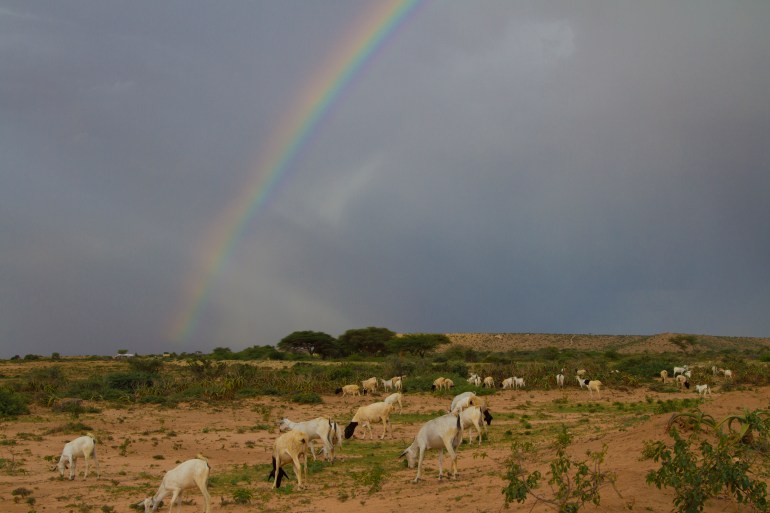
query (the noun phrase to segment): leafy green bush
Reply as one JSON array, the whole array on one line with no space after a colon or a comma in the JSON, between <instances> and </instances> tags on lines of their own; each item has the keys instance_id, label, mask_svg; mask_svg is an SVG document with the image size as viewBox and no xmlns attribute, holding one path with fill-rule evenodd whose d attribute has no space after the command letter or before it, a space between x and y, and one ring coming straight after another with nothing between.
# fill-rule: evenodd
<instances>
[{"instance_id":1,"label":"leafy green bush","mask_svg":"<svg viewBox=\"0 0 770 513\"><path fill-rule=\"evenodd\" d=\"M0 388L0 417L12 416L16 416L29 413L28 403L26 398L22 395L6 388Z\"/></svg>"},{"instance_id":2,"label":"leafy green bush","mask_svg":"<svg viewBox=\"0 0 770 513\"><path fill-rule=\"evenodd\" d=\"M291 400L295 403L302 404L319 404L324 403L322 399L318 394L310 392L312 393L299 393L294 395Z\"/></svg>"}]
</instances>

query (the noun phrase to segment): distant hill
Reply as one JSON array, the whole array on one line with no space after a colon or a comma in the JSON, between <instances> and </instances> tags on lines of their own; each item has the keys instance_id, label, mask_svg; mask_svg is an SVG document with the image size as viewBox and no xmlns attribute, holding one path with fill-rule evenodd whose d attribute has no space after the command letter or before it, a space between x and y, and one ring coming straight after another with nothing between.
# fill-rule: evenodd
<instances>
[{"instance_id":1,"label":"distant hill","mask_svg":"<svg viewBox=\"0 0 770 513\"><path fill-rule=\"evenodd\" d=\"M472 348L479 351L487 351L502 352L511 350L526 351L541 349L547 347L567 348L583 351L603 351L612 350L627 354L675 352L696 353L701 351L740 350L753 350L770 349L770 338L732 337L663 333L649 336L635 335L554 334L520 333L446 333L453 344L440 348L444 350L455 345Z\"/></svg>"}]
</instances>

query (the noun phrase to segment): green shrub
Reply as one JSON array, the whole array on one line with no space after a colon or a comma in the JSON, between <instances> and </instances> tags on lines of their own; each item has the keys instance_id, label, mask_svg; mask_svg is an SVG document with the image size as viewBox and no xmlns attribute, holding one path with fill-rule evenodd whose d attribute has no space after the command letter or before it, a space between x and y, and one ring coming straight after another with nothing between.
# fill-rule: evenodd
<instances>
[{"instance_id":1,"label":"green shrub","mask_svg":"<svg viewBox=\"0 0 770 513\"><path fill-rule=\"evenodd\" d=\"M294 395L291 400L295 403L302 404L319 404L324 403L322 399L318 394L310 392L312 393L299 393Z\"/></svg>"},{"instance_id":2,"label":"green shrub","mask_svg":"<svg viewBox=\"0 0 770 513\"><path fill-rule=\"evenodd\" d=\"M28 403L26 398L21 394L5 388L0 388L0 417L12 416L16 416L29 413Z\"/></svg>"}]
</instances>

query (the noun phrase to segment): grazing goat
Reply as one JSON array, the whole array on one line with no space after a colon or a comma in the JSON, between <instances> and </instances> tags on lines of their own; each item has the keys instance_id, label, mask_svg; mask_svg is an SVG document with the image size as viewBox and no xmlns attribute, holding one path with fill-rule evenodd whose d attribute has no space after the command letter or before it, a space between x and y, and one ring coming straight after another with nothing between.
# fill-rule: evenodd
<instances>
[{"instance_id":1,"label":"grazing goat","mask_svg":"<svg viewBox=\"0 0 770 513\"><path fill-rule=\"evenodd\" d=\"M283 477L288 477L282 466L292 461L299 488L303 488L302 474L304 462L304 475L307 480L307 456L308 444L307 435L301 431L288 431L277 438L274 443L272 459L272 468L268 478L275 477L273 488L279 488Z\"/></svg>"},{"instance_id":2,"label":"grazing goat","mask_svg":"<svg viewBox=\"0 0 770 513\"><path fill-rule=\"evenodd\" d=\"M399 413L402 413L402 394L399 392L395 392L384 399L384 402L393 405L398 404L399 408Z\"/></svg>"},{"instance_id":3,"label":"grazing goat","mask_svg":"<svg viewBox=\"0 0 770 513\"><path fill-rule=\"evenodd\" d=\"M73 480L77 474L76 469L76 465L77 459L81 457L85 460L84 479L87 478L89 471L89 460L93 458L96 474L98 479L100 476L99 466L95 447L96 441L92 434L88 433L87 435L79 437L65 444L59 461L55 468L58 468L61 477L63 477L65 468L69 465L69 479Z\"/></svg>"},{"instance_id":4,"label":"grazing goat","mask_svg":"<svg viewBox=\"0 0 770 513\"><path fill-rule=\"evenodd\" d=\"M432 391L441 390L443 389L446 378L442 377L440 377L435 379L431 387Z\"/></svg>"},{"instance_id":5,"label":"grazing goat","mask_svg":"<svg viewBox=\"0 0 770 513\"><path fill-rule=\"evenodd\" d=\"M488 409L477 406L471 406L471 407L464 409L460 414L461 421L463 430L468 429L468 441L471 442L472 436L472 432L471 427L475 428L478 434L478 444L481 445L482 437L482 428L485 433L487 430L484 421L487 425L491 425L492 417Z\"/></svg>"},{"instance_id":6,"label":"grazing goat","mask_svg":"<svg viewBox=\"0 0 770 513\"><path fill-rule=\"evenodd\" d=\"M279 422L279 431L290 431L288 430L300 431L306 434L309 449L314 461L317 461L313 444L313 440L320 439L323 445L323 451L326 459L334 462L335 456L334 451L333 422L330 418L324 417L318 417L309 421L297 422L292 422L288 418L284 418Z\"/></svg>"},{"instance_id":7,"label":"grazing goat","mask_svg":"<svg viewBox=\"0 0 770 513\"><path fill-rule=\"evenodd\" d=\"M488 376L484 378L482 387L492 388L496 387L495 386L494 378L492 376Z\"/></svg>"},{"instance_id":8,"label":"grazing goat","mask_svg":"<svg viewBox=\"0 0 770 513\"><path fill-rule=\"evenodd\" d=\"M680 374L684 374L688 369L687 365L680 367L674 367L673 370L673 377L675 377Z\"/></svg>"},{"instance_id":9,"label":"grazing goat","mask_svg":"<svg viewBox=\"0 0 770 513\"><path fill-rule=\"evenodd\" d=\"M377 392L377 377L373 377L368 379L361 382L362 384L363 393L366 394L372 392Z\"/></svg>"},{"instance_id":10,"label":"grazing goat","mask_svg":"<svg viewBox=\"0 0 770 513\"><path fill-rule=\"evenodd\" d=\"M345 385L335 390L335 393L338 394L342 393L342 396L351 395L360 396L360 390L358 385L350 384L352 385Z\"/></svg>"},{"instance_id":11,"label":"grazing goat","mask_svg":"<svg viewBox=\"0 0 770 513\"><path fill-rule=\"evenodd\" d=\"M576 376L577 382L578 382L581 389L586 387L589 380L587 379L581 378L581 376Z\"/></svg>"},{"instance_id":12,"label":"grazing goat","mask_svg":"<svg viewBox=\"0 0 770 513\"><path fill-rule=\"evenodd\" d=\"M514 385L516 389L525 387L525 382L523 377L514 377Z\"/></svg>"},{"instance_id":13,"label":"grazing goat","mask_svg":"<svg viewBox=\"0 0 770 513\"><path fill-rule=\"evenodd\" d=\"M394 386L392 378L388 380L382 379L381 377L380 382L381 386L382 384L383 390L383 391L387 391L392 390Z\"/></svg>"},{"instance_id":14,"label":"grazing goat","mask_svg":"<svg viewBox=\"0 0 770 513\"><path fill-rule=\"evenodd\" d=\"M668 376L668 371L664 369L665 370L660 371L660 376L663 383L665 383Z\"/></svg>"},{"instance_id":15,"label":"grazing goat","mask_svg":"<svg viewBox=\"0 0 770 513\"><path fill-rule=\"evenodd\" d=\"M732 371L728 369L722 369L722 373L723 373L725 378L731 378L732 380L733 374L732 376Z\"/></svg>"},{"instance_id":16,"label":"grazing goat","mask_svg":"<svg viewBox=\"0 0 770 513\"><path fill-rule=\"evenodd\" d=\"M373 439L373 431L370 424L383 421L383 432L379 439L384 439L387 431L390 430L392 435L392 430L389 419L390 414L394 408L394 405L384 402L378 402L358 408L351 421L346 427L344 433L346 439L350 439L359 423L369 431L370 439Z\"/></svg>"},{"instance_id":17,"label":"grazing goat","mask_svg":"<svg viewBox=\"0 0 770 513\"><path fill-rule=\"evenodd\" d=\"M720 368L716 366L712 366L712 372L713 376L716 376L724 371Z\"/></svg>"},{"instance_id":18,"label":"grazing goat","mask_svg":"<svg viewBox=\"0 0 770 513\"><path fill-rule=\"evenodd\" d=\"M175 502L178 503L178 511L181 511L181 495L183 490L197 486L203 495L205 504L205 513L210 513L211 503L210 495L207 489L207 483L210 472L210 467L206 458L199 454L195 458L185 461L166 473L157 492L153 498L147 498L139 504L144 506L145 513L151 513L156 511L166 494L172 493L169 509L171 511Z\"/></svg>"},{"instance_id":19,"label":"grazing goat","mask_svg":"<svg viewBox=\"0 0 770 513\"><path fill-rule=\"evenodd\" d=\"M558 387L563 388L564 384L565 377L563 373L560 373L556 375L556 382Z\"/></svg>"},{"instance_id":20,"label":"grazing goat","mask_svg":"<svg viewBox=\"0 0 770 513\"><path fill-rule=\"evenodd\" d=\"M690 384L687 377L683 374L678 374L680 375L677 375L675 379L676 379L677 386L681 387L683 386L689 390Z\"/></svg>"},{"instance_id":21,"label":"grazing goat","mask_svg":"<svg viewBox=\"0 0 770 513\"><path fill-rule=\"evenodd\" d=\"M514 377L511 377L504 379L501 384L502 388L505 389L512 389L514 386Z\"/></svg>"},{"instance_id":22,"label":"grazing goat","mask_svg":"<svg viewBox=\"0 0 770 513\"><path fill-rule=\"evenodd\" d=\"M591 396L595 390L600 398L600 387L602 386L602 382L598 380L585 380L587 381L586 385L588 389Z\"/></svg>"},{"instance_id":23,"label":"grazing goat","mask_svg":"<svg viewBox=\"0 0 770 513\"><path fill-rule=\"evenodd\" d=\"M467 391L457 395L452 400L450 408L450 412L457 410L461 411L462 409L467 408L470 404L471 398L476 396L475 392L471 391Z\"/></svg>"},{"instance_id":24,"label":"grazing goat","mask_svg":"<svg viewBox=\"0 0 770 513\"><path fill-rule=\"evenodd\" d=\"M704 384L698 385L696 383L695 388L699 395L705 396L706 394L711 395L711 390L708 384Z\"/></svg>"},{"instance_id":25,"label":"grazing goat","mask_svg":"<svg viewBox=\"0 0 770 513\"><path fill-rule=\"evenodd\" d=\"M476 378L478 378L478 375L475 373L471 373L470 377L466 381L470 384L475 384L476 382Z\"/></svg>"},{"instance_id":26,"label":"grazing goat","mask_svg":"<svg viewBox=\"0 0 770 513\"><path fill-rule=\"evenodd\" d=\"M439 479L443 478L443 453L446 448L452 463L452 477L455 478L457 474L457 455L456 450L462 441L463 435L462 425L459 415L448 414L428 421L422 426L411 445L403 451L399 457L406 456L409 468L413 468L417 464L417 474L413 481L415 483L419 481L421 476L422 463L427 449L439 449Z\"/></svg>"}]
</instances>

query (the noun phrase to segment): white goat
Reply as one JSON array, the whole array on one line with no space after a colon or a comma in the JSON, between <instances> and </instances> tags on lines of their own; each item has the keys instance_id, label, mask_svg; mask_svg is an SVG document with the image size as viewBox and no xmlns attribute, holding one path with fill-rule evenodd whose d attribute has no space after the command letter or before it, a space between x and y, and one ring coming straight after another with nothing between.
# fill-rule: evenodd
<instances>
[{"instance_id":1,"label":"white goat","mask_svg":"<svg viewBox=\"0 0 770 513\"><path fill-rule=\"evenodd\" d=\"M384 402L393 405L398 404L399 408L399 413L402 413L402 394L399 392L395 392L390 395L384 399Z\"/></svg>"},{"instance_id":2,"label":"white goat","mask_svg":"<svg viewBox=\"0 0 770 513\"><path fill-rule=\"evenodd\" d=\"M523 377L514 377L514 385L516 389L525 387L525 382Z\"/></svg>"},{"instance_id":3,"label":"white goat","mask_svg":"<svg viewBox=\"0 0 770 513\"><path fill-rule=\"evenodd\" d=\"M461 411L462 409L467 408L470 404L470 397L476 397L476 393L472 391L468 391L457 395L452 400L450 408L450 412L457 410Z\"/></svg>"},{"instance_id":4,"label":"white goat","mask_svg":"<svg viewBox=\"0 0 770 513\"><path fill-rule=\"evenodd\" d=\"M556 382L558 387L563 388L564 384L565 377L563 373L560 373L556 375Z\"/></svg>"},{"instance_id":5,"label":"white goat","mask_svg":"<svg viewBox=\"0 0 770 513\"><path fill-rule=\"evenodd\" d=\"M668 371L664 369L665 370L660 371L660 376L663 383L665 383L668 376Z\"/></svg>"},{"instance_id":6,"label":"white goat","mask_svg":"<svg viewBox=\"0 0 770 513\"><path fill-rule=\"evenodd\" d=\"M175 502L179 505L177 511L181 511L181 495L183 490L197 486L203 495L205 503L205 513L210 513L211 500L207 487L207 483L210 472L210 467L206 458L199 454L195 458L185 461L166 473L157 492L154 497L145 499L140 505L144 506L145 513L151 513L156 511L166 494L172 493L169 509L171 511Z\"/></svg>"},{"instance_id":7,"label":"white goat","mask_svg":"<svg viewBox=\"0 0 770 513\"><path fill-rule=\"evenodd\" d=\"M728 369L722 369L722 373L723 373L725 378L731 378L732 380L733 374L732 376L732 371Z\"/></svg>"},{"instance_id":8,"label":"white goat","mask_svg":"<svg viewBox=\"0 0 770 513\"><path fill-rule=\"evenodd\" d=\"M89 471L89 460L93 458L96 474L98 479L100 476L99 466L95 447L96 441L92 434L88 433L87 435L79 437L65 444L57 466L61 477L63 477L65 468L69 465L69 479L73 480L77 474L76 469L76 465L77 459L81 457L85 460L84 479L87 478Z\"/></svg>"},{"instance_id":9,"label":"white goat","mask_svg":"<svg viewBox=\"0 0 770 513\"><path fill-rule=\"evenodd\" d=\"M578 375L577 377L576 375L577 382L578 382L581 389L586 387L589 381L588 379L585 379Z\"/></svg>"},{"instance_id":10,"label":"white goat","mask_svg":"<svg viewBox=\"0 0 770 513\"><path fill-rule=\"evenodd\" d=\"M679 374L683 374L688 370L688 366L686 364L685 366L679 367L674 367L673 370L673 377L675 377Z\"/></svg>"},{"instance_id":11,"label":"white goat","mask_svg":"<svg viewBox=\"0 0 770 513\"><path fill-rule=\"evenodd\" d=\"M688 389L690 388L690 384L687 378L684 374L681 374L676 376L676 380L677 386L681 387L683 386Z\"/></svg>"},{"instance_id":12,"label":"white goat","mask_svg":"<svg viewBox=\"0 0 770 513\"><path fill-rule=\"evenodd\" d=\"M575 372L577 376L582 377L587 373L586 369L576 369Z\"/></svg>"},{"instance_id":13,"label":"white goat","mask_svg":"<svg viewBox=\"0 0 770 513\"><path fill-rule=\"evenodd\" d=\"M602 382L598 380L585 380L587 381L586 385L588 389L591 396L595 390L600 398L600 387L602 386Z\"/></svg>"},{"instance_id":14,"label":"white goat","mask_svg":"<svg viewBox=\"0 0 770 513\"><path fill-rule=\"evenodd\" d=\"M345 385L335 390L336 395L341 393L343 397L347 395L353 395L360 396L360 389L358 385L350 384L352 385Z\"/></svg>"},{"instance_id":15,"label":"white goat","mask_svg":"<svg viewBox=\"0 0 770 513\"><path fill-rule=\"evenodd\" d=\"M514 387L514 377L510 377L505 379L501 382L502 389L513 389Z\"/></svg>"},{"instance_id":16,"label":"white goat","mask_svg":"<svg viewBox=\"0 0 770 513\"><path fill-rule=\"evenodd\" d=\"M444 388L444 384L446 380L446 378L442 377L438 377L433 381L432 388L431 386L432 391L441 390Z\"/></svg>"},{"instance_id":17,"label":"white goat","mask_svg":"<svg viewBox=\"0 0 770 513\"><path fill-rule=\"evenodd\" d=\"M483 408L478 406L472 406L463 410L460 414L461 421L463 430L468 429L468 441L471 442L472 436L472 428L475 428L478 435L478 444L481 445L482 437L482 429L485 433L487 430L484 424L491 425L492 417L487 408Z\"/></svg>"},{"instance_id":18,"label":"white goat","mask_svg":"<svg viewBox=\"0 0 770 513\"><path fill-rule=\"evenodd\" d=\"M308 444L307 435L301 431L288 431L277 438L274 443L272 459L272 468L268 478L275 477L273 488L279 488L283 477L288 476L282 467L292 461L299 488L303 488L302 478L303 464L304 462L304 475L307 480L307 456Z\"/></svg>"},{"instance_id":19,"label":"white goat","mask_svg":"<svg viewBox=\"0 0 770 513\"><path fill-rule=\"evenodd\" d=\"M490 388L494 388L495 386L494 378L492 376L488 376L484 378L482 386Z\"/></svg>"},{"instance_id":20,"label":"white goat","mask_svg":"<svg viewBox=\"0 0 770 513\"><path fill-rule=\"evenodd\" d=\"M309 421L297 422L293 422L287 418L283 418L279 424L279 431L286 431L290 430L299 431L306 433L309 449L314 461L317 461L313 444L313 440L320 439L323 445L323 452L327 460L334 461L335 457L334 451L333 422L330 418L324 417L318 417Z\"/></svg>"},{"instance_id":21,"label":"white goat","mask_svg":"<svg viewBox=\"0 0 770 513\"><path fill-rule=\"evenodd\" d=\"M397 376L392 378L392 380L394 387L395 391L402 391L403 383L404 376Z\"/></svg>"},{"instance_id":22,"label":"white goat","mask_svg":"<svg viewBox=\"0 0 770 513\"><path fill-rule=\"evenodd\" d=\"M452 477L455 478L457 474L457 455L456 450L462 441L463 435L462 424L459 416L452 414L448 414L428 421L422 426L411 445L403 451L399 457L406 456L409 468L413 468L417 463L417 474L413 481L415 483L419 481L421 477L422 464L426 450L431 449L439 449L439 479L443 478L443 453L446 448L452 463Z\"/></svg>"},{"instance_id":23,"label":"white goat","mask_svg":"<svg viewBox=\"0 0 770 513\"><path fill-rule=\"evenodd\" d=\"M713 367L712 365L712 373L715 377L716 376L724 371L720 368L714 365Z\"/></svg>"},{"instance_id":24,"label":"white goat","mask_svg":"<svg viewBox=\"0 0 770 513\"><path fill-rule=\"evenodd\" d=\"M476 378L479 376L475 373L471 373L470 377L467 379L467 383L471 384L475 384L476 382Z\"/></svg>"},{"instance_id":25,"label":"white goat","mask_svg":"<svg viewBox=\"0 0 770 513\"><path fill-rule=\"evenodd\" d=\"M710 387L706 384L698 385L696 383L695 388L699 395L705 396L706 394L711 395L711 391Z\"/></svg>"},{"instance_id":26,"label":"white goat","mask_svg":"<svg viewBox=\"0 0 770 513\"><path fill-rule=\"evenodd\" d=\"M394 405L384 402L377 402L358 408L350 423L346 427L344 433L346 439L352 438L355 430L359 423L369 431L370 439L373 439L373 431L370 424L383 421L383 432L379 439L384 439L387 431L390 430L392 435L392 428L388 417L394 408Z\"/></svg>"},{"instance_id":27,"label":"white goat","mask_svg":"<svg viewBox=\"0 0 770 513\"><path fill-rule=\"evenodd\" d=\"M393 379L386 380L381 378L380 381L381 386L382 384L383 390L383 391L387 391L392 390L394 386Z\"/></svg>"}]
</instances>

